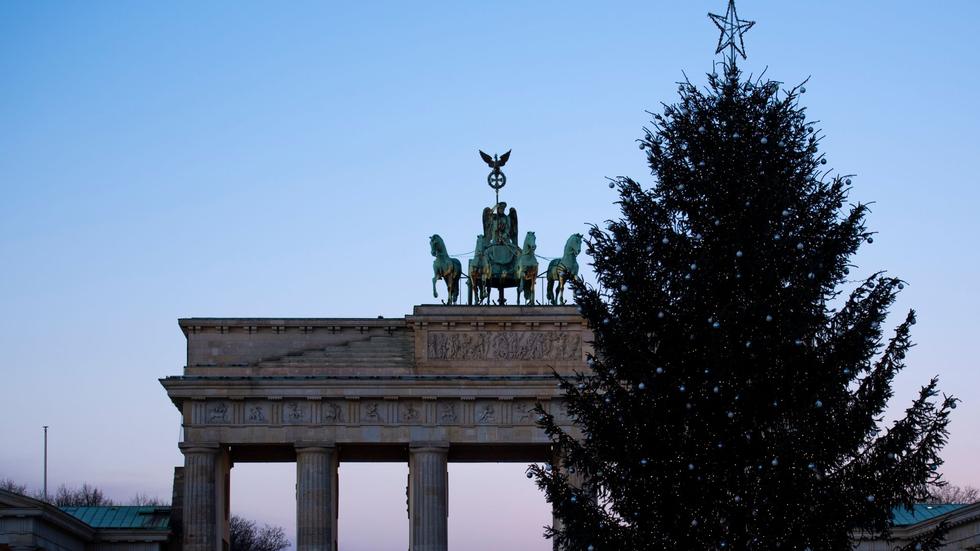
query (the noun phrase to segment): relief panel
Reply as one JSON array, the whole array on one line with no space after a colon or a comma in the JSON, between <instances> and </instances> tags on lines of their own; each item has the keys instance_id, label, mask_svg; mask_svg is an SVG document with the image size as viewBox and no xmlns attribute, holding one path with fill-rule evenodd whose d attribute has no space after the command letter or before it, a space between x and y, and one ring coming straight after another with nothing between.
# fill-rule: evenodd
<instances>
[{"instance_id":1,"label":"relief panel","mask_svg":"<svg viewBox=\"0 0 980 551\"><path fill-rule=\"evenodd\" d=\"M325 424L338 424L343 423L347 420L344 411L346 407L345 403L333 401L324 401L321 405L321 422Z\"/></svg>"},{"instance_id":2,"label":"relief panel","mask_svg":"<svg viewBox=\"0 0 980 551\"><path fill-rule=\"evenodd\" d=\"M438 403L436 424L441 425L454 425L460 423L461 407L461 402L455 401L444 401L440 400Z\"/></svg>"},{"instance_id":3,"label":"relief panel","mask_svg":"<svg viewBox=\"0 0 980 551\"><path fill-rule=\"evenodd\" d=\"M501 404L499 404L495 401L480 401L475 402L474 411L474 418L475 424L498 424L500 420L499 410Z\"/></svg>"},{"instance_id":4,"label":"relief panel","mask_svg":"<svg viewBox=\"0 0 980 551\"><path fill-rule=\"evenodd\" d=\"M398 402L399 422L403 424L422 424L425 422L424 411L421 404L413 401Z\"/></svg>"},{"instance_id":5,"label":"relief panel","mask_svg":"<svg viewBox=\"0 0 980 551\"><path fill-rule=\"evenodd\" d=\"M271 408L269 403L262 401L246 401L244 405L244 424L270 424L272 421Z\"/></svg>"},{"instance_id":6,"label":"relief panel","mask_svg":"<svg viewBox=\"0 0 980 551\"><path fill-rule=\"evenodd\" d=\"M563 401L551 401L550 406L551 411L557 422L563 423L568 422L571 418L568 412L567 404Z\"/></svg>"},{"instance_id":7,"label":"relief panel","mask_svg":"<svg viewBox=\"0 0 980 551\"><path fill-rule=\"evenodd\" d=\"M533 410L535 405L534 402L528 401L514 401L512 408L512 424L518 425L535 424L537 416Z\"/></svg>"},{"instance_id":8,"label":"relief panel","mask_svg":"<svg viewBox=\"0 0 980 551\"><path fill-rule=\"evenodd\" d=\"M459 361L491 361L500 360L523 361L582 361L582 338L580 333L565 331L527 331L453 332L441 331L427 333L427 359L432 360Z\"/></svg>"},{"instance_id":9,"label":"relief panel","mask_svg":"<svg viewBox=\"0 0 980 551\"><path fill-rule=\"evenodd\" d=\"M230 424L232 421L232 412L230 404L225 401L206 401L204 422L208 424Z\"/></svg>"},{"instance_id":10,"label":"relief panel","mask_svg":"<svg viewBox=\"0 0 980 551\"><path fill-rule=\"evenodd\" d=\"M383 424L387 422L386 409L386 403L376 400L369 400L360 403L360 423L370 425L379 424Z\"/></svg>"},{"instance_id":11,"label":"relief panel","mask_svg":"<svg viewBox=\"0 0 980 551\"><path fill-rule=\"evenodd\" d=\"M312 421L312 404L307 401L299 401L293 400L283 402L282 409L282 420L283 424L310 424Z\"/></svg>"}]
</instances>

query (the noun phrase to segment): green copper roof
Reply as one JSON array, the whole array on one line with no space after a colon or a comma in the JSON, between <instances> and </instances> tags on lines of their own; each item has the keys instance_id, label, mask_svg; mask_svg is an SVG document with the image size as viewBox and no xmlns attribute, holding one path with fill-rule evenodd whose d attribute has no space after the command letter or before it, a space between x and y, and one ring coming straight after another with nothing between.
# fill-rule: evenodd
<instances>
[{"instance_id":1,"label":"green copper roof","mask_svg":"<svg viewBox=\"0 0 980 551\"><path fill-rule=\"evenodd\" d=\"M903 507L894 508L892 512L894 526L900 526L913 525L945 514L965 506L965 504L943 504L939 505L915 504L912 509L907 509Z\"/></svg>"},{"instance_id":2,"label":"green copper roof","mask_svg":"<svg viewBox=\"0 0 980 551\"><path fill-rule=\"evenodd\" d=\"M67 513L79 519L94 528L119 529L169 530L170 507L146 506L90 506L88 507L67 507L61 508Z\"/></svg>"}]
</instances>

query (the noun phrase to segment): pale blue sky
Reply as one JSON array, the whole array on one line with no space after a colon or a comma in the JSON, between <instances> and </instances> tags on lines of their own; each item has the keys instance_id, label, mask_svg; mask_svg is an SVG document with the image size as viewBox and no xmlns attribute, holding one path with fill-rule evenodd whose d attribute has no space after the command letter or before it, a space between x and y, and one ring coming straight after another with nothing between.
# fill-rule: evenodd
<instances>
[{"instance_id":1,"label":"pale blue sky","mask_svg":"<svg viewBox=\"0 0 980 551\"><path fill-rule=\"evenodd\" d=\"M502 198L520 211L521 229L536 231L539 254L556 256L568 234L615 215L605 176L630 175L650 182L635 140L660 102L672 102L683 70L697 83L710 68L718 33L704 14L725 10L725 0L646 2L363 3L7 2L0 4L0 339L0 474L40 486L40 425L51 424L51 483L91 481L122 500L139 491L168 497L172 467L178 463L179 418L156 378L181 372L184 351L178 316L398 316L431 299L428 235L439 232L452 252L471 251L482 208L493 201L477 151L514 149ZM852 199L875 202L869 226L882 233L857 257L863 274L884 268L910 281L894 312L915 306L920 315L908 369L896 382L895 411L906 407L916 387L938 372L943 388L965 399L953 420L945 470L952 482L980 485L976 347L980 261L976 252L980 115L979 1L740 1L740 16L759 21L746 37L749 69L792 84L813 75L803 101L828 136L822 144L833 168L857 174ZM538 536L551 515L519 466L452 465L450 531L454 549L551 549ZM353 465L342 468L341 544L346 551L405 549L404 465ZM234 475L234 509L293 530L293 465L238 465Z\"/></svg>"}]
</instances>

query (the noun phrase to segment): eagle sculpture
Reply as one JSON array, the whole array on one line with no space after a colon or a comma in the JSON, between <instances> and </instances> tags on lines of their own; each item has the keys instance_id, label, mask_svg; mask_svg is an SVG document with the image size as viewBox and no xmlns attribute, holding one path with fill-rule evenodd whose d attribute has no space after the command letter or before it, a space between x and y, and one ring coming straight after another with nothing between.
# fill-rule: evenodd
<instances>
[{"instance_id":1,"label":"eagle sculpture","mask_svg":"<svg viewBox=\"0 0 980 551\"><path fill-rule=\"evenodd\" d=\"M495 173L500 173L500 168L504 166L509 158L511 150L509 150L498 158L495 154L493 157L481 150L479 152L482 158Z\"/></svg>"}]
</instances>

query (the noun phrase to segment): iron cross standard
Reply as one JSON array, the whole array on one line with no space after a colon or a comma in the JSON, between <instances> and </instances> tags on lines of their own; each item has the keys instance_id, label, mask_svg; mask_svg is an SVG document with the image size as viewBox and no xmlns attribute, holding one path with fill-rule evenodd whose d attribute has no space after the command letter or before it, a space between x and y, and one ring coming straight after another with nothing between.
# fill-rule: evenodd
<instances>
[{"instance_id":1,"label":"iron cross standard","mask_svg":"<svg viewBox=\"0 0 980 551\"><path fill-rule=\"evenodd\" d=\"M492 157L481 150L479 150L481 157L489 166L492 170L487 179L488 185L495 190L496 200L499 204L499 191L506 183L506 177L501 170L509 158L511 150L509 150L498 158L496 154Z\"/></svg>"}]
</instances>

